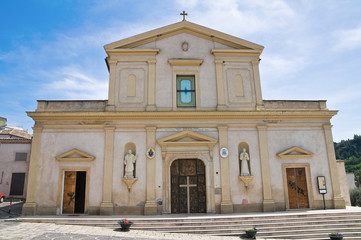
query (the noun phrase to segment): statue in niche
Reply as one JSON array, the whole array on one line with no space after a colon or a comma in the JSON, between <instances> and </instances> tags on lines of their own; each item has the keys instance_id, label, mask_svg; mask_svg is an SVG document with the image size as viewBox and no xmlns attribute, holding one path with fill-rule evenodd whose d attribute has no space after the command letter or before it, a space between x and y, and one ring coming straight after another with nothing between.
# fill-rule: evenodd
<instances>
[{"instance_id":1,"label":"statue in niche","mask_svg":"<svg viewBox=\"0 0 361 240\"><path fill-rule=\"evenodd\" d=\"M250 159L248 154L245 148L243 148L243 152L241 153L239 158L241 162L241 176L250 176L249 167L249 163L248 163Z\"/></svg>"},{"instance_id":2,"label":"statue in niche","mask_svg":"<svg viewBox=\"0 0 361 240\"><path fill-rule=\"evenodd\" d=\"M125 173L124 178L127 179L134 179L134 165L136 161L136 157L132 152L129 148L128 153L125 157L124 161L125 169Z\"/></svg>"}]
</instances>

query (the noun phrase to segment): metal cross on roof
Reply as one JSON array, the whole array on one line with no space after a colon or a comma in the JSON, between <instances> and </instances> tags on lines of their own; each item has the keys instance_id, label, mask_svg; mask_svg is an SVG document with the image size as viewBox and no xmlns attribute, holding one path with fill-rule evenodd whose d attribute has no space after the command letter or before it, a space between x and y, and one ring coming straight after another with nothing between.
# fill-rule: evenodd
<instances>
[{"instance_id":1,"label":"metal cross on roof","mask_svg":"<svg viewBox=\"0 0 361 240\"><path fill-rule=\"evenodd\" d=\"M183 16L183 21L185 21L185 16L188 15L184 10L182 13L179 14Z\"/></svg>"}]
</instances>

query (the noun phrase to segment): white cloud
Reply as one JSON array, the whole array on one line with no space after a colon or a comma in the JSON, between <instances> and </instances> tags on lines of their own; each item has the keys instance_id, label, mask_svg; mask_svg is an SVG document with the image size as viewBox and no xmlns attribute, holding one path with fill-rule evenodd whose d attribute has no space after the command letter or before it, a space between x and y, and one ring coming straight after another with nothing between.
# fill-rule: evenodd
<instances>
[{"instance_id":1,"label":"white cloud","mask_svg":"<svg viewBox=\"0 0 361 240\"><path fill-rule=\"evenodd\" d=\"M54 80L50 83L44 85L47 92L49 90L56 93L53 94L60 96L64 96L65 98L76 99L90 99L94 100L103 99L107 99L108 80L101 81L80 70L73 66L69 66L58 70L53 75Z\"/></svg>"},{"instance_id":2,"label":"white cloud","mask_svg":"<svg viewBox=\"0 0 361 240\"><path fill-rule=\"evenodd\" d=\"M335 42L334 49L337 50L350 50L354 49L361 48L361 25L353 29L343 30L341 30L337 31L333 34L336 39L336 44Z\"/></svg>"}]
</instances>

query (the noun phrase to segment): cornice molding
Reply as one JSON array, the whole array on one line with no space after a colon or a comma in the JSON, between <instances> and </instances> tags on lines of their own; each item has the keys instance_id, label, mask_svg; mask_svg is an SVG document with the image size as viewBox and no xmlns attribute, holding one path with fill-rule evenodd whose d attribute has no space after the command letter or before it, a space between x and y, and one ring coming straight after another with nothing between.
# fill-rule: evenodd
<instances>
[{"instance_id":1,"label":"cornice molding","mask_svg":"<svg viewBox=\"0 0 361 240\"><path fill-rule=\"evenodd\" d=\"M229 56L236 57L259 57L262 52L262 50L244 49L212 49L211 52L214 56L219 57L225 57Z\"/></svg>"},{"instance_id":2,"label":"cornice molding","mask_svg":"<svg viewBox=\"0 0 361 240\"><path fill-rule=\"evenodd\" d=\"M263 121L272 120L309 120L313 119L324 120L329 120L338 113L335 111L270 111L246 111L245 112L239 111L235 112L227 111L214 111L210 112L204 111L182 112L183 111L160 112L128 112L124 111L112 112L68 112L64 111L50 112L27 112L28 116L32 118L35 121L43 122L46 121L73 121L77 122L82 121L137 121L153 121L155 118L158 121L183 121L210 120L219 121L232 120L236 121L245 120L259 120Z\"/></svg>"},{"instance_id":3,"label":"cornice molding","mask_svg":"<svg viewBox=\"0 0 361 240\"><path fill-rule=\"evenodd\" d=\"M171 66L200 66L203 62L203 60L201 59L169 59L168 61Z\"/></svg>"},{"instance_id":4,"label":"cornice molding","mask_svg":"<svg viewBox=\"0 0 361 240\"><path fill-rule=\"evenodd\" d=\"M158 49L112 49L107 51L109 57L110 56L154 56L158 54L160 50Z\"/></svg>"}]
</instances>

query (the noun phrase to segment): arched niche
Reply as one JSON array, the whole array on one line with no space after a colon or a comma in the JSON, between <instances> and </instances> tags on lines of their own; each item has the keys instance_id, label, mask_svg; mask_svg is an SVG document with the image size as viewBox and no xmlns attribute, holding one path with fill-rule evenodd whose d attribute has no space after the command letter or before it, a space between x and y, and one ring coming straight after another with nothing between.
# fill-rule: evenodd
<instances>
[{"instance_id":1,"label":"arched niche","mask_svg":"<svg viewBox=\"0 0 361 240\"><path fill-rule=\"evenodd\" d=\"M136 151L136 145L134 143L130 142L128 142L125 146L124 150L123 163L123 177L125 174L125 158L129 151L130 149L134 155L137 156ZM137 167L136 169L137 162L135 162L134 165L134 178L136 178L137 174L136 176L136 171Z\"/></svg>"},{"instance_id":2,"label":"arched niche","mask_svg":"<svg viewBox=\"0 0 361 240\"><path fill-rule=\"evenodd\" d=\"M238 152L239 166L240 176L252 176L252 174L250 165L251 158L249 150L249 145L245 142L241 142L238 146ZM243 154L243 149L245 149L246 154L247 153L249 161L245 162L240 159L241 157L242 152ZM243 171L242 172L242 167L247 167L247 170L243 169Z\"/></svg>"}]
</instances>

